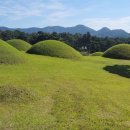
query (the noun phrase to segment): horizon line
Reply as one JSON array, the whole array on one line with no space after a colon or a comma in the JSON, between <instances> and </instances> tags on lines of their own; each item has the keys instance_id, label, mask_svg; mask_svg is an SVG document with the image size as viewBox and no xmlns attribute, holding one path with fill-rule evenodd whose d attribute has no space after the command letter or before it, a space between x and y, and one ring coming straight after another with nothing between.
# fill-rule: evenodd
<instances>
[{"instance_id":1,"label":"horizon line","mask_svg":"<svg viewBox=\"0 0 130 130\"><path fill-rule=\"evenodd\" d=\"M95 30L93 31L98 31L104 28L106 28L112 31L115 30L122 30L128 33L130 33L130 32L126 31L125 29L119 28L112 29L108 27L104 27L106 26L99 28L101 29L94 29L91 27L87 26L83 24L79 24L71 26L55 25L49 25L41 27L32 26L30 27L14 27L0 26L1 27L3 27L13 29L22 29L35 28L40 28L40 29L48 27L60 27L67 28L79 26L84 26L88 28Z\"/></svg>"}]
</instances>

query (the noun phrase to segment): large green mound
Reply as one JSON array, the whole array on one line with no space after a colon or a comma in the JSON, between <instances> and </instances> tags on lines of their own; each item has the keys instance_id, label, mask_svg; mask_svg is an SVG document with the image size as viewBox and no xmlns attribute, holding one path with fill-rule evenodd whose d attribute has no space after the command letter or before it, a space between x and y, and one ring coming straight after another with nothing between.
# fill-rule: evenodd
<instances>
[{"instance_id":1,"label":"large green mound","mask_svg":"<svg viewBox=\"0 0 130 130\"><path fill-rule=\"evenodd\" d=\"M55 57L65 58L74 59L80 59L82 57L80 53L75 50L71 47L62 42L55 40L45 40L47 41L42 41L38 43L33 46L32 47L29 51L28 49L28 53L42 55L50 56Z\"/></svg>"},{"instance_id":2,"label":"large green mound","mask_svg":"<svg viewBox=\"0 0 130 130\"><path fill-rule=\"evenodd\" d=\"M2 40L0 40L0 64L15 64L24 62L24 59L21 53L16 49L7 43Z\"/></svg>"},{"instance_id":3,"label":"large green mound","mask_svg":"<svg viewBox=\"0 0 130 130\"><path fill-rule=\"evenodd\" d=\"M32 46L28 43L22 40L18 39L14 39L6 41L12 46L21 51L26 51L30 49L31 47Z\"/></svg>"},{"instance_id":4,"label":"large green mound","mask_svg":"<svg viewBox=\"0 0 130 130\"><path fill-rule=\"evenodd\" d=\"M103 52L94 52L96 53L92 53L91 56L102 56L103 54Z\"/></svg>"},{"instance_id":5,"label":"large green mound","mask_svg":"<svg viewBox=\"0 0 130 130\"><path fill-rule=\"evenodd\" d=\"M11 102L9 103L14 102L24 102L34 100L36 97L34 93L29 90L21 88L19 88L12 86L0 86L0 102Z\"/></svg>"},{"instance_id":6,"label":"large green mound","mask_svg":"<svg viewBox=\"0 0 130 130\"><path fill-rule=\"evenodd\" d=\"M111 58L116 59L130 59L130 45L128 44L119 44L117 45L116 45L110 48L106 51L104 52L103 57Z\"/></svg>"}]
</instances>

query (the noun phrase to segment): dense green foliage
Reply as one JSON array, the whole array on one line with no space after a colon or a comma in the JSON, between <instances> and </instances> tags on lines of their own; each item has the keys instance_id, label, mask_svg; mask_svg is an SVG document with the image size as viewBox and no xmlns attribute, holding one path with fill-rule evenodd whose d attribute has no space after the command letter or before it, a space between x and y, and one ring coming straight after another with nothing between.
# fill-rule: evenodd
<instances>
[{"instance_id":1,"label":"dense green foliage","mask_svg":"<svg viewBox=\"0 0 130 130\"><path fill-rule=\"evenodd\" d=\"M11 39L13 40L8 40L7 43L8 43L12 46L21 51L26 51L30 49L31 47L32 46L28 43L20 39Z\"/></svg>"},{"instance_id":2,"label":"dense green foliage","mask_svg":"<svg viewBox=\"0 0 130 130\"><path fill-rule=\"evenodd\" d=\"M15 64L24 62L24 57L23 59L22 53L21 53L16 49L7 43L2 40L0 40L0 64Z\"/></svg>"},{"instance_id":3,"label":"dense green foliage","mask_svg":"<svg viewBox=\"0 0 130 130\"><path fill-rule=\"evenodd\" d=\"M50 33L39 32L35 33L28 34L28 33L21 32L17 30L13 31L0 31L0 38L6 41L6 40L15 39L21 39L29 43L34 44L41 41L46 40L57 40L62 41L76 49L80 51L85 51L90 54L90 53L102 51L101 52L107 51L106 50L114 45L121 43L130 43L130 38L108 38L110 37L101 38L93 36L86 32L87 33L83 35L81 34L77 34L79 33L72 35L74 34L64 33L59 33L59 34L55 32L50 34Z\"/></svg>"},{"instance_id":4,"label":"dense green foliage","mask_svg":"<svg viewBox=\"0 0 130 130\"><path fill-rule=\"evenodd\" d=\"M55 40L45 40L47 41L43 41L36 43L38 44L33 45L31 49L27 51L29 52L27 53L34 54L43 55L55 57L65 58L74 59L80 59L82 57L81 54L68 45L65 44L65 43Z\"/></svg>"},{"instance_id":5,"label":"dense green foliage","mask_svg":"<svg viewBox=\"0 0 130 130\"><path fill-rule=\"evenodd\" d=\"M12 65L0 65L0 91L6 95L13 95L6 99L4 95L4 102L0 101L0 130L129 130L130 128L130 79L123 76L116 74L110 73L102 68L109 66L120 65L124 65L130 66L130 61L118 60L99 57L86 56L83 60L78 61L70 60L66 60L62 58L54 58L35 55L31 55L24 53L24 55L27 60L26 64ZM30 90L29 96L31 92L37 94L33 97L40 97L36 100L30 100L27 95L28 91L25 90ZM123 71L126 71L125 75L130 73L127 69L120 70L124 73ZM24 99L20 91L21 89L24 96L26 95ZM29 102L22 102L27 100L26 99L31 101ZM116 67L116 70L121 68L120 67ZM11 94L7 92L10 90ZM15 92L17 96L14 96ZM18 96L19 92L21 96Z\"/></svg>"},{"instance_id":6,"label":"dense green foliage","mask_svg":"<svg viewBox=\"0 0 130 130\"><path fill-rule=\"evenodd\" d=\"M116 45L108 49L108 50L104 52L103 56L105 57L117 59L130 59L130 45L128 44L118 44L120 45Z\"/></svg>"},{"instance_id":7,"label":"dense green foliage","mask_svg":"<svg viewBox=\"0 0 130 130\"><path fill-rule=\"evenodd\" d=\"M102 56L103 54L103 52L94 52L96 53L92 53L91 56Z\"/></svg>"}]
</instances>

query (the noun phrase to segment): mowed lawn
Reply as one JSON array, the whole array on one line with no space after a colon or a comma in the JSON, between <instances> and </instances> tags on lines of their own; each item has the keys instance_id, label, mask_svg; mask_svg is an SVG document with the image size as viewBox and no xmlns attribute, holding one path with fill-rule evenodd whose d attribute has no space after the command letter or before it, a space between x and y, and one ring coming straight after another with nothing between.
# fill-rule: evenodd
<instances>
[{"instance_id":1,"label":"mowed lawn","mask_svg":"<svg viewBox=\"0 0 130 130\"><path fill-rule=\"evenodd\" d=\"M54 58L28 54L24 54L27 61L25 64L13 65L0 65L0 87L15 88L27 90L27 101L26 99L26 95L24 99L17 98L18 95L16 95L15 100L0 100L0 130L130 130L130 79L120 75L111 73L103 69L104 67L109 66L120 65L118 66L126 65L130 65L130 61L124 60L114 60L106 58L98 57L84 57L84 59L78 61L74 60L70 60L59 58ZM10 92L6 92L7 94L3 95L8 97ZM130 73L127 69L126 75ZM11 93L16 90L14 88ZM31 95L31 98L28 97Z\"/></svg>"}]
</instances>

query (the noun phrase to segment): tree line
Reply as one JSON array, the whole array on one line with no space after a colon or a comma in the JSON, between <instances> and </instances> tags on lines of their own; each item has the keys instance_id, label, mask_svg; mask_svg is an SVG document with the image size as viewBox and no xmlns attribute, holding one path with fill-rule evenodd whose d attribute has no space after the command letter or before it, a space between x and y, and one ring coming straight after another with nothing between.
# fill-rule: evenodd
<instances>
[{"instance_id":1,"label":"tree line","mask_svg":"<svg viewBox=\"0 0 130 130\"><path fill-rule=\"evenodd\" d=\"M114 38L106 37L104 38L93 36L88 32L85 33L87 34L83 34L75 33L77 34L63 33L57 33L55 32L51 33L47 33L39 31L40 32L34 33L28 33L22 32L18 30L13 30L15 31L6 30L8 31L0 31L0 39L4 40L17 39L21 39L26 41L33 45L34 44L40 41L45 40L58 40L62 41L76 49L80 51L85 51L83 52L91 53L99 51L101 51L103 52L112 46L118 44L122 43L126 43L130 44L130 38Z\"/></svg>"}]
</instances>

